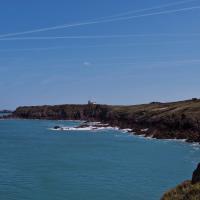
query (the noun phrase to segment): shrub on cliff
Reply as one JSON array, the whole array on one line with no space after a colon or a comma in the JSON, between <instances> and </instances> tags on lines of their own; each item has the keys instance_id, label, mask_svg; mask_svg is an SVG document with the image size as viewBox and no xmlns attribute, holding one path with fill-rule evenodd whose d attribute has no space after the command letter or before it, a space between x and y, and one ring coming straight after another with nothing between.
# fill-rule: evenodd
<instances>
[{"instance_id":1,"label":"shrub on cliff","mask_svg":"<svg viewBox=\"0 0 200 200\"><path fill-rule=\"evenodd\" d=\"M196 170L193 172L192 181L186 181L179 185L175 188L165 193L161 200L200 200L200 162Z\"/></svg>"}]
</instances>

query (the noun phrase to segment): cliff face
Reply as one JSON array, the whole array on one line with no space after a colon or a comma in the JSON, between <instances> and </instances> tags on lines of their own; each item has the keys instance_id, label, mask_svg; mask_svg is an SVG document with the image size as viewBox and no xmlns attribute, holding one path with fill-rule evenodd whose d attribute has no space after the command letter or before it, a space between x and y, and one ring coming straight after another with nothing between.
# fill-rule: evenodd
<instances>
[{"instance_id":1,"label":"cliff face","mask_svg":"<svg viewBox=\"0 0 200 200\"><path fill-rule=\"evenodd\" d=\"M48 119L57 120L61 119L66 120L89 120L93 121L98 120L106 120L106 116L107 114L110 110L109 106L103 105L58 105L54 106L39 106L25 107L21 107L17 108L15 112L13 113L16 117L28 119Z\"/></svg>"},{"instance_id":2,"label":"cliff face","mask_svg":"<svg viewBox=\"0 0 200 200\"><path fill-rule=\"evenodd\" d=\"M187 139L188 142L200 142L200 100L195 99L186 101L169 103L153 103L141 105L129 106L119 106L97 105L68 105L46 106L21 107L17 108L13 115L14 116L19 118L34 119L51 119L80 120L99 121L108 123L112 126L117 126L121 128L131 128L137 134L143 134L147 136L150 136L161 139L168 139L172 138L183 139Z\"/></svg>"},{"instance_id":3,"label":"cliff face","mask_svg":"<svg viewBox=\"0 0 200 200\"><path fill-rule=\"evenodd\" d=\"M200 183L200 163L199 163L196 170L193 172L192 180L192 184Z\"/></svg>"}]
</instances>

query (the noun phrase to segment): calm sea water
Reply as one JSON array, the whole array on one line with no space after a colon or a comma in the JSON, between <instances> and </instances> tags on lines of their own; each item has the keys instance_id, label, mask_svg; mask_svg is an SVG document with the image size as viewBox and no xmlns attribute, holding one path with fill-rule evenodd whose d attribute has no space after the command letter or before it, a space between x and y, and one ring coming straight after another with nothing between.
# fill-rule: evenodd
<instances>
[{"instance_id":1,"label":"calm sea water","mask_svg":"<svg viewBox=\"0 0 200 200\"><path fill-rule=\"evenodd\" d=\"M60 132L48 130L55 125L66 125L73 126L78 122L23 120L0 120L0 199L3 200L134 200L156 200L160 198L163 192L183 181L191 178L191 174L200 158L200 150L198 146L194 146L181 142L165 141L146 139L111 130L94 132Z\"/></svg>"}]
</instances>

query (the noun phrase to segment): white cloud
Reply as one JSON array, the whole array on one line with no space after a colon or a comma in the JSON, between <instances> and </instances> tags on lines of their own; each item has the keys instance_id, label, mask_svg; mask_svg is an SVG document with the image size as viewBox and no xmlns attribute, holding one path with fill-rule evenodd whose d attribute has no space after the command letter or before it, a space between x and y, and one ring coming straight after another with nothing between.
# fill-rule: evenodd
<instances>
[{"instance_id":1,"label":"white cloud","mask_svg":"<svg viewBox=\"0 0 200 200\"><path fill-rule=\"evenodd\" d=\"M87 61L86 61L82 64L85 66L91 66L91 63Z\"/></svg>"}]
</instances>

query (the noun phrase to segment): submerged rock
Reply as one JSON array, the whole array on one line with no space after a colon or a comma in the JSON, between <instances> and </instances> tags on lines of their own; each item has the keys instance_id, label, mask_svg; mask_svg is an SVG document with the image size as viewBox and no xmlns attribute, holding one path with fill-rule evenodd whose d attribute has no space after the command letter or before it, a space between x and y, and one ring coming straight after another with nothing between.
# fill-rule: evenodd
<instances>
[{"instance_id":1,"label":"submerged rock","mask_svg":"<svg viewBox=\"0 0 200 200\"><path fill-rule=\"evenodd\" d=\"M54 126L54 129L60 129L62 127L58 126Z\"/></svg>"}]
</instances>

